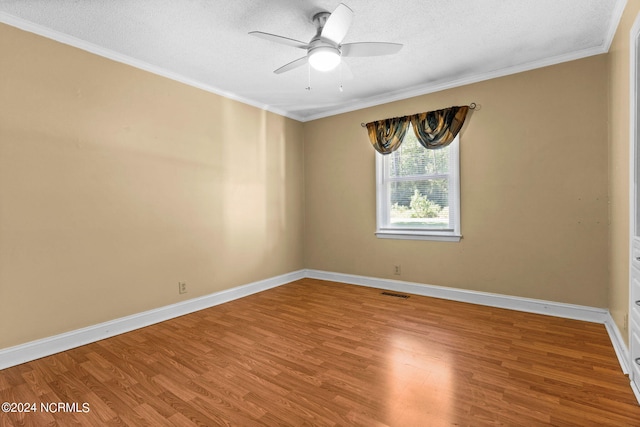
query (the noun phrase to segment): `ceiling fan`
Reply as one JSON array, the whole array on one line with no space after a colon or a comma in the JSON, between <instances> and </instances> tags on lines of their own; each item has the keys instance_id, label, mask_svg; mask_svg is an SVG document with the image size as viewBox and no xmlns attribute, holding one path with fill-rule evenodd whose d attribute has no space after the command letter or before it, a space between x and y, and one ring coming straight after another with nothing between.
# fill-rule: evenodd
<instances>
[{"instance_id":1,"label":"ceiling fan","mask_svg":"<svg viewBox=\"0 0 640 427\"><path fill-rule=\"evenodd\" d=\"M365 42L341 44L347 33L355 13L349 7L342 3L332 13L322 12L315 14L312 19L317 29L316 35L307 43L297 40L265 32L255 31L248 33L254 36L293 47L306 50L306 56L297 59L275 70L274 73L279 74L286 72L309 63L315 69L321 71L330 71L339 65L343 56L360 57L389 55L399 52L403 44L382 42Z\"/></svg>"}]
</instances>

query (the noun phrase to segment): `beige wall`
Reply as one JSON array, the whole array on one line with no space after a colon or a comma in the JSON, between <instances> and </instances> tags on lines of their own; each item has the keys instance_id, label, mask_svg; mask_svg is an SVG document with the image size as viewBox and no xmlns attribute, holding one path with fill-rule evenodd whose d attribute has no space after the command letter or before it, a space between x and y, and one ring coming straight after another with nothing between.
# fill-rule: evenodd
<instances>
[{"instance_id":1,"label":"beige wall","mask_svg":"<svg viewBox=\"0 0 640 427\"><path fill-rule=\"evenodd\" d=\"M0 24L0 349L303 268L303 124ZM187 281L188 294L178 296L177 281Z\"/></svg>"},{"instance_id":2,"label":"beige wall","mask_svg":"<svg viewBox=\"0 0 640 427\"><path fill-rule=\"evenodd\" d=\"M605 54L585 59L492 80L305 123L305 264L307 268L423 283L600 307L607 307L608 257L607 152L607 60ZM374 152L360 123L380 119L470 103L477 102L481 109L470 114L461 135L461 169L462 241L458 243L377 239L375 235L375 189ZM400 263L402 276L392 275L393 265Z\"/></svg>"},{"instance_id":3,"label":"beige wall","mask_svg":"<svg viewBox=\"0 0 640 427\"><path fill-rule=\"evenodd\" d=\"M640 0L630 0L609 55L603 55L453 89L302 124L0 24L0 316L0 349L303 268L309 268L610 308L621 330L628 303L628 31L640 7ZM376 239L375 230L374 151L359 123L384 118L475 102L482 108L471 113L462 132L462 241L458 243ZM187 281L189 294L177 295L177 281ZM393 264L402 264L402 276L392 275Z\"/></svg>"},{"instance_id":4,"label":"beige wall","mask_svg":"<svg viewBox=\"0 0 640 427\"><path fill-rule=\"evenodd\" d=\"M609 91L609 142L610 146L609 165L610 225L610 246L609 309L624 338L628 340L628 332L624 327L629 308L629 204L629 104L630 100L629 69L630 30L640 10L640 0L629 0L608 55Z\"/></svg>"}]
</instances>

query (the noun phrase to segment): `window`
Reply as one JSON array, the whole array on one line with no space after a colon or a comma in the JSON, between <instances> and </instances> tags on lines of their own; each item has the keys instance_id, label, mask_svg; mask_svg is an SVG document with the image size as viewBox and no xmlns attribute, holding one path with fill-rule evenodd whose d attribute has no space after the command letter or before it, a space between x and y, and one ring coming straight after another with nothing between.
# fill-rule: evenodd
<instances>
[{"instance_id":1,"label":"window","mask_svg":"<svg viewBox=\"0 0 640 427\"><path fill-rule=\"evenodd\" d=\"M461 237L460 230L459 175L459 136L449 145L440 149L426 149L418 142L411 127L399 148L391 154L383 155L376 153L377 207L377 226L376 235L381 238L459 241Z\"/></svg>"}]
</instances>

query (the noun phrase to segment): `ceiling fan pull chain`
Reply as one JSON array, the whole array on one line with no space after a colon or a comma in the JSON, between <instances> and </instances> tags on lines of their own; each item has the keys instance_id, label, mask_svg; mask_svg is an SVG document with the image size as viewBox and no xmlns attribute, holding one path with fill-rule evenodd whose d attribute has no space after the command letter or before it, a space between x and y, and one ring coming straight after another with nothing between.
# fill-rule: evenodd
<instances>
[{"instance_id":1,"label":"ceiling fan pull chain","mask_svg":"<svg viewBox=\"0 0 640 427\"><path fill-rule=\"evenodd\" d=\"M309 63L308 66L308 85L305 89L309 91L311 90L311 67Z\"/></svg>"},{"instance_id":2,"label":"ceiling fan pull chain","mask_svg":"<svg viewBox=\"0 0 640 427\"><path fill-rule=\"evenodd\" d=\"M343 83L342 85L343 79L343 72L342 74L343 68L343 63L341 60L339 67L339 91L342 92L343 92Z\"/></svg>"}]
</instances>

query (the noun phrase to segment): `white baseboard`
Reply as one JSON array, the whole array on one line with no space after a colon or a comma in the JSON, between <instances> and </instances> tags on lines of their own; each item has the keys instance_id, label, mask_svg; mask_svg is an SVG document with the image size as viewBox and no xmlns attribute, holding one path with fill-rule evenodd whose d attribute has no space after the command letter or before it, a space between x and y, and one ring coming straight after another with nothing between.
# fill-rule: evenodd
<instances>
[{"instance_id":1,"label":"white baseboard","mask_svg":"<svg viewBox=\"0 0 640 427\"><path fill-rule=\"evenodd\" d=\"M627 347L618 328L607 309L512 296L423 284L394 280L314 270L307 269L306 277L364 286L456 301L546 315L603 324L606 328L623 373L628 375L629 369L629 355Z\"/></svg>"},{"instance_id":2,"label":"white baseboard","mask_svg":"<svg viewBox=\"0 0 640 427\"><path fill-rule=\"evenodd\" d=\"M640 391L634 382L630 382L631 388L638 402L640 403Z\"/></svg>"},{"instance_id":3,"label":"white baseboard","mask_svg":"<svg viewBox=\"0 0 640 427\"><path fill-rule=\"evenodd\" d=\"M3 369L87 344L177 317L237 299L291 282L305 277L305 270L297 271L236 287L204 296L151 310L91 326L0 350L0 369Z\"/></svg>"},{"instance_id":4,"label":"white baseboard","mask_svg":"<svg viewBox=\"0 0 640 427\"><path fill-rule=\"evenodd\" d=\"M494 307L534 313L604 324L609 316L607 309L526 298L461 289L445 287L394 280L376 278L314 270L306 270L306 277L390 290L475 304Z\"/></svg>"},{"instance_id":5,"label":"white baseboard","mask_svg":"<svg viewBox=\"0 0 640 427\"><path fill-rule=\"evenodd\" d=\"M370 287L495 307L548 315L603 324L606 328L624 374L629 372L628 360L629 356L628 350L617 326L606 309L474 291L408 282L307 269L289 273L174 304L57 335L0 350L0 369L3 369L144 327L227 302L282 285L305 277ZM638 390L633 389L638 397Z\"/></svg>"},{"instance_id":6,"label":"white baseboard","mask_svg":"<svg viewBox=\"0 0 640 427\"><path fill-rule=\"evenodd\" d=\"M622 370L625 375L628 375L630 371L629 363L630 359L629 351L617 325L609 313L608 312L607 318L604 323L605 328L606 328ZM640 398L638 400L640 404Z\"/></svg>"}]
</instances>

